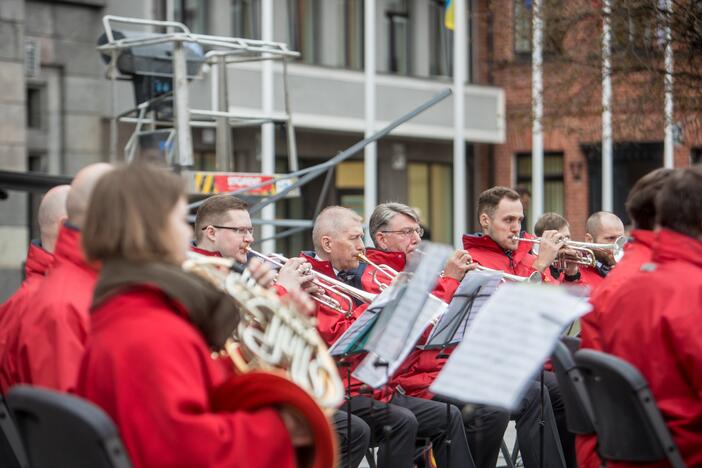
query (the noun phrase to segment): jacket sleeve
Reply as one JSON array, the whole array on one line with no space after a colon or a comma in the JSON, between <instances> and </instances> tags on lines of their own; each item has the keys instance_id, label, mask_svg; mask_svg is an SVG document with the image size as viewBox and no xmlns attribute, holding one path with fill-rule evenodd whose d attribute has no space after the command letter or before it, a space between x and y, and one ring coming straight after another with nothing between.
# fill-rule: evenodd
<instances>
[{"instance_id":1,"label":"jacket sleeve","mask_svg":"<svg viewBox=\"0 0 702 468\"><path fill-rule=\"evenodd\" d=\"M367 308L367 304L356 307L350 315L346 315L341 313L321 304L317 304L317 328L320 335L327 345L330 346L341 337L344 332L350 327L358 316Z\"/></svg>"},{"instance_id":2,"label":"jacket sleeve","mask_svg":"<svg viewBox=\"0 0 702 468\"><path fill-rule=\"evenodd\" d=\"M460 284L460 282L453 278L441 276L432 292L433 295L447 303L450 303L454 295Z\"/></svg>"},{"instance_id":3,"label":"jacket sleeve","mask_svg":"<svg viewBox=\"0 0 702 468\"><path fill-rule=\"evenodd\" d=\"M22 381L66 392L72 392L75 388L79 368L84 352L88 329L87 317L73 305L69 303L62 303L58 305L45 305L36 320L22 325L19 340L18 371L21 377Z\"/></svg>"},{"instance_id":4,"label":"jacket sleeve","mask_svg":"<svg viewBox=\"0 0 702 468\"><path fill-rule=\"evenodd\" d=\"M107 362L85 363L78 387L87 389L84 396L100 404L103 395L114 395L106 399L107 411L115 418L136 467L162 466L253 467L294 467L294 455L288 432L275 409L229 413L214 413L209 402L209 390L217 385L222 376L203 344L191 338L166 331L154 334L154 339L129 348L122 354L108 358ZM102 374L99 380L91 372ZM95 382L103 382L101 389Z\"/></svg>"}]
</instances>

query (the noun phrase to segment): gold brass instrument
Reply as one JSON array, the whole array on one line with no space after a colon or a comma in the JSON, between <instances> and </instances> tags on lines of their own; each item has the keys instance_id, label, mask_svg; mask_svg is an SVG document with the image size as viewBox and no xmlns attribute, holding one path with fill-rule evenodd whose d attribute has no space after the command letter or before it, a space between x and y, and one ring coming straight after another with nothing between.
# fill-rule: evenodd
<instances>
[{"instance_id":1,"label":"gold brass instrument","mask_svg":"<svg viewBox=\"0 0 702 468\"><path fill-rule=\"evenodd\" d=\"M563 269L569 264L573 264L584 265L593 267L597 265L596 251L600 251L611 255L616 263L622 258L624 252L623 248L626 243L626 238L622 236L617 239L614 243L592 243L567 240L564 243L554 264L558 268ZM514 240L527 242L535 244L535 253L538 253L538 246L541 242L541 238L536 238L532 239L526 238L522 238L515 236ZM571 250L576 252L577 258L567 254L566 250Z\"/></svg>"},{"instance_id":2,"label":"gold brass instrument","mask_svg":"<svg viewBox=\"0 0 702 468\"><path fill-rule=\"evenodd\" d=\"M345 307L337 300L327 294L319 295L310 294L310 297L315 301L329 308L347 316L351 315L354 308L354 303L352 298L347 294L335 289L331 288L326 284L316 279L311 282L326 291L331 291L338 295L345 303ZM274 255L281 260L280 261L276 260L273 256L267 256L250 248L247 250L254 255L278 267L283 267L287 259L282 260L285 257ZM320 275L315 272L318 277Z\"/></svg>"},{"instance_id":3,"label":"gold brass instrument","mask_svg":"<svg viewBox=\"0 0 702 468\"><path fill-rule=\"evenodd\" d=\"M359 253L355 256L361 261L369 265L374 268L374 270L371 275L372 280L377 287L382 291L388 287L388 284L381 281L377 278L378 273L381 273L393 282L400 273L391 267L384 264L380 265L373 262L364 254Z\"/></svg>"},{"instance_id":4,"label":"gold brass instrument","mask_svg":"<svg viewBox=\"0 0 702 468\"><path fill-rule=\"evenodd\" d=\"M346 295L363 303L369 304L376 299L377 295L351 286L337 279L318 272L314 272L321 284L314 283L326 290L334 293ZM271 254L271 256L276 258L283 262L287 262L288 258L276 253Z\"/></svg>"},{"instance_id":5,"label":"gold brass instrument","mask_svg":"<svg viewBox=\"0 0 702 468\"><path fill-rule=\"evenodd\" d=\"M235 365L235 373L213 390L210 399L213 410L219 412L254 411L264 408L291 407L308 423L314 441L311 451L297 451L297 465L306 468L323 468L334 464L338 452L336 438L329 419L344 399L344 388L336 366L316 328L315 319L281 302L275 293L258 285L247 270L235 271L240 265L232 259L199 255L191 252L182 266L184 270L197 274L231 296L239 308L240 322L220 353L229 357Z\"/></svg>"}]
</instances>

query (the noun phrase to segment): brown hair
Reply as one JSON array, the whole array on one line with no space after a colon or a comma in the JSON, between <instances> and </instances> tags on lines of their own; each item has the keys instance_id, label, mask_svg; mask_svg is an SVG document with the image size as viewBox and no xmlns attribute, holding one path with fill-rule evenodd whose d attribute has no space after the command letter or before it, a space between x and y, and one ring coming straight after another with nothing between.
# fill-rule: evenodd
<instances>
[{"instance_id":1,"label":"brown hair","mask_svg":"<svg viewBox=\"0 0 702 468\"><path fill-rule=\"evenodd\" d=\"M209 225L219 225L226 221L227 212L234 210L248 210L248 204L243 200L228 194L220 194L211 196L203 202L197 210L194 229L197 242L200 242L203 234L203 229Z\"/></svg>"},{"instance_id":2,"label":"brown hair","mask_svg":"<svg viewBox=\"0 0 702 468\"><path fill-rule=\"evenodd\" d=\"M702 234L702 166L698 165L687 169L675 171L664 184L656 200L657 219L660 226L694 238L699 239Z\"/></svg>"},{"instance_id":3,"label":"brown hair","mask_svg":"<svg viewBox=\"0 0 702 468\"><path fill-rule=\"evenodd\" d=\"M541 237L544 231L549 230L559 230L569 225L568 221L564 217L557 213L553 212L549 212L544 214L539 218L534 227L534 233L537 237Z\"/></svg>"},{"instance_id":4,"label":"brown hair","mask_svg":"<svg viewBox=\"0 0 702 468\"><path fill-rule=\"evenodd\" d=\"M629 193L625 206L635 228L640 229L652 230L655 228L656 216L656 197L669 177L673 174L674 170L666 168L659 168L645 175L637 181Z\"/></svg>"},{"instance_id":5,"label":"brown hair","mask_svg":"<svg viewBox=\"0 0 702 468\"><path fill-rule=\"evenodd\" d=\"M87 210L82 236L83 248L87 258L92 261L101 261L120 258L135 262L168 260L171 255L166 237L166 228L169 216L179 199L184 196L184 185L182 179L174 174L144 163L138 163L112 170L101 177L93 190Z\"/></svg>"},{"instance_id":6,"label":"brown hair","mask_svg":"<svg viewBox=\"0 0 702 468\"><path fill-rule=\"evenodd\" d=\"M514 190L510 188L502 186L496 186L482 192L479 197L478 201L477 214L479 218L482 213L487 213L490 218L492 218L497 207L503 198L507 198L511 200L520 200L519 194Z\"/></svg>"}]
</instances>

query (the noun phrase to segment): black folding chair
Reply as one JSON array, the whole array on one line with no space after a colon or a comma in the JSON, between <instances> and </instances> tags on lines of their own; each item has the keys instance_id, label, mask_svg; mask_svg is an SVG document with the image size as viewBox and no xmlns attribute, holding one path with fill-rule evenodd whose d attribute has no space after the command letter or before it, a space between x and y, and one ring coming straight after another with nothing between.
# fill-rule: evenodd
<instances>
[{"instance_id":1,"label":"black folding chair","mask_svg":"<svg viewBox=\"0 0 702 468\"><path fill-rule=\"evenodd\" d=\"M0 394L0 466L10 468L28 468L29 466L25 452L16 426L5 403L4 397Z\"/></svg>"},{"instance_id":2,"label":"black folding chair","mask_svg":"<svg viewBox=\"0 0 702 468\"><path fill-rule=\"evenodd\" d=\"M552 354L551 360L561 392L565 410L567 427L570 432L583 435L595 433L594 415L582 374L576 366L571 349L562 339L557 344ZM570 341L571 345L575 342Z\"/></svg>"},{"instance_id":3,"label":"black folding chair","mask_svg":"<svg viewBox=\"0 0 702 468\"><path fill-rule=\"evenodd\" d=\"M21 385L11 388L7 396L7 404L15 420L29 459L30 465L35 468L73 468L77 467L104 468L132 468L114 423L101 409L91 403L76 397L42 388Z\"/></svg>"},{"instance_id":4,"label":"black folding chair","mask_svg":"<svg viewBox=\"0 0 702 468\"><path fill-rule=\"evenodd\" d=\"M667 459L674 468L686 466L669 432L646 380L637 369L625 361L616 357L602 352L587 349L579 351L575 354L575 363L582 373L591 402L596 423L598 439L598 454L603 461L644 462L654 462Z\"/></svg>"}]
</instances>

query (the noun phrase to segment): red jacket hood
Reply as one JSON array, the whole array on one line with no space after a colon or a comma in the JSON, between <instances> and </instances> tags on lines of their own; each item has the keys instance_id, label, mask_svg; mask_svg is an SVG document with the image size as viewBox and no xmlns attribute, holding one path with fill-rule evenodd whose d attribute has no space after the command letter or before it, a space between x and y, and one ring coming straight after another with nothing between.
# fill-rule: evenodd
<instances>
[{"instance_id":1,"label":"red jacket hood","mask_svg":"<svg viewBox=\"0 0 702 468\"><path fill-rule=\"evenodd\" d=\"M211 251L199 248L193 245L191 247L191 251L201 255L215 257L222 257L222 255L217 251Z\"/></svg>"},{"instance_id":2,"label":"red jacket hood","mask_svg":"<svg viewBox=\"0 0 702 468\"><path fill-rule=\"evenodd\" d=\"M482 249L507 256L504 250L489 236L481 234L465 234L463 237L463 243L464 249L470 251L472 249ZM513 262L516 264L520 263L524 257L530 253L532 247L531 243L525 242L520 242L516 251L513 252ZM534 237L526 233L525 237L532 238ZM481 261L477 260L479 264Z\"/></svg>"},{"instance_id":3,"label":"red jacket hood","mask_svg":"<svg viewBox=\"0 0 702 468\"><path fill-rule=\"evenodd\" d=\"M667 229L663 229L659 232L653 248L653 261L663 263L676 260L687 262L702 268L702 242L686 235Z\"/></svg>"},{"instance_id":4,"label":"red jacket hood","mask_svg":"<svg viewBox=\"0 0 702 468\"><path fill-rule=\"evenodd\" d=\"M88 263L83 252L81 243L82 241L80 230L72 225L64 224L59 233L55 248L54 256L56 261L66 261L87 269L96 270L95 266Z\"/></svg>"},{"instance_id":5,"label":"red jacket hood","mask_svg":"<svg viewBox=\"0 0 702 468\"><path fill-rule=\"evenodd\" d=\"M386 251L373 248L367 248L365 253L366 257L374 263L386 265L397 271L404 271L406 264L406 254L402 252Z\"/></svg>"},{"instance_id":6,"label":"red jacket hood","mask_svg":"<svg viewBox=\"0 0 702 468\"><path fill-rule=\"evenodd\" d=\"M658 233L654 231L638 229L630 231L630 236L633 240L626 244L630 246L633 243L638 243L642 244L650 249L652 248L655 241L657 237ZM625 250L626 246L625 244Z\"/></svg>"},{"instance_id":7,"label":"red jacket hood","mask_svg":"<svg viewBox=\"0 0 702 468\"><path fill-rule=\"evenodd\" d=\"M46 272L53 262L54 260L54 255L47 251L38 244L33 241L30 245L27 255L25 266L25 278L30 278L36 276L44 276Z\"/></svg>"}]
</instances>

